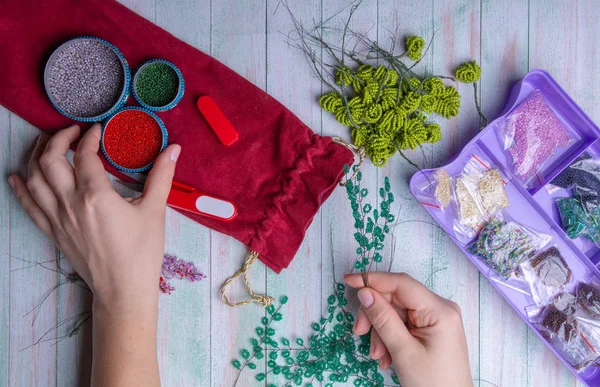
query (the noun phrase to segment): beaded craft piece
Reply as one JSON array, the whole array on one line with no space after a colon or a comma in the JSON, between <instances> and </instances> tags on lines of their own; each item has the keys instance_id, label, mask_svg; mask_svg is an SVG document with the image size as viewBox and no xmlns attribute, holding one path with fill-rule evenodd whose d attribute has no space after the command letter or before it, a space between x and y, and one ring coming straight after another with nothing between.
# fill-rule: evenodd
<instances>
[{"instance_id":1,"label":"beaded craft piece","mask_svg":"<svg viewBox=\"0 0 600 387\"><path fill-rule=\"evenodd\" d=\"M353 335L354 316L347 309L346 284L334 282L332 294L327 297L327 313L317 321L311 324L311 332L308 338L297 337L293 340L289 335L279 336L274 323L281 321L283 317L282 308L288 301L288 297L281 296L279 306L271 305L266 308L267 314L261 318L261 322L254 330L254 336L250 340L251 348L239 350L239 358L232 360L232 364L239 372L235 385L244 369L257 370L266 362L266 370L257 371L254 378L270 387L297 385L307 386L320 385L331 387L336 383L345 384L351 382L356 386L367 386L400 385L394 372L388 377L393 384L388 383L378 367L378 361L369 358L370 342L370 334L359 336ZM347 180L346 191L352 210L356 232L354 236L358 244L354 269L366 273L373 263L381 262L385 238L390 231L389 223L394 222L394 217L390 212L390 206L394 201L388 177L384 178L384 186L379 190L380 204L378 209L365 202L369 190L361 187L361 173L357 172L354 180ZM346 166L345 173L349 174L351 169Z\"/></svg>"},{"instance_id":2,"label":"beaded craft piece","mask_svg":"<svg viewBox=\"0 0 600 387\"><path fill-rule=\"evenodd\" d=\"M298 38L289 38L288 43L304 52L313 70L328 90L319 100L320 107L332 114L339 123L350 128L353 145L363 148L375 166L383 166L396 152L406 159L404 151L413 150L424 144L438 142L442 137L442 131L439 124L429 120L429 115L435 114L446 119L454 117L459 113L461 103L459 91L453 86L444 84L442 79L451 77L417 74L415 68L425 55L428 48L424 39L418 36L409 36L404 41L404 53L396 52L402 40L392 35L390 48L385 48L367 36L353 31L350 27L352 15L358 6L359 2L350 7L349 15L345 21L341 39L330 40L323 34L322 30L338 30L337 26L329 29L327 22L312 28L306 28L296 19L287 5L295 31L290 35ZM475 62L469 62L466 69L457 70L464 82L475 83L479 78L467 75Z\"/></svg>"},{"instance_id":3,"label":"beaded craft piece","mask_svg":"<svg viewBox=\"0 0 600 387\"><path fill-rule=\"evenodd\" d=\"M196 282L206 278L206 276L197 269L196 265L192 262L183 260L171 255L165 254L161 271L160 284L159 284L161 292L166 294L170 294L176 289L167 281L173 279L185 280L189 282Z\"/></svg>"}]
</instances>

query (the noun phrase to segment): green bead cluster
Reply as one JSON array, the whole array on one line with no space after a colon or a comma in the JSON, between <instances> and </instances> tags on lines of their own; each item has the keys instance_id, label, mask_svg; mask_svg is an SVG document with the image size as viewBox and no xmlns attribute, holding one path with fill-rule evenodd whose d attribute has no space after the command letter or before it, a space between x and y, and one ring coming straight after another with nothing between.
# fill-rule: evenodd
<instances>
[{"instance_id":1,"label":"green bead cluster","mask_svg":"<svg viewBox=\"0 0 600 387\"><path fill-rule=\"evenodd\" d=\"M351 205L354 222L354 227L356 230L354 237L359 245L356 250L357 258L354 264L354 268L362 272L368 271L372 264L382 262L383 258L381 252L384 247L385 236L390 233L390 228L389 224L395 222L395 216L389 212L391 205L394 201L394 198L388 177L384 177L384 187L379 189L380 201L379 209L373 209L372 205L368 203L363 203L368 193L367 188L361 188L362 172L357 172L355 181L349 180L345 186L348 199ZM346 166L345 174L349 174L349 167Z\"/></svg>"},{"instance_id":2,"label":"green bead cluster","mask_svg":"<svg viewBox=\"0 0 600 387\"><path fill-rule=\"evenodd\" d=\"M179 90L179 78L175 70L167 64L160 62L154 62L143 67L140 71L135 83L135 91L140 100L146 104L153 107L162 107L167 105L175 99Z\"/></svg>"},{"instance_id":3,"label":"green bead cluster","mask_svg":"<svg viewBox=\"0 0 600 387\"><path fill-rule=\"evenodd\" d=\"M319 103L324 110L331 112L340 123L351 128L352 142L358 146L364 146L367 154L375 166L383 166L398 150L415 149L423 143L434 143L442 139L441 128L437 123L427 123L428 115L434 113L447 119L456 116L460 109L460 95L455 87L445 85L439 77L418 78L412 71L400 74L397 70L380 65L376 68L368 64L362 64L354 71L344 65L335 69L336 84L342 90L327 93L320 98Z\"/></svg>"},{"instance_id":4,"label":"green bead cluster","mask_svg":"<svg viewBox=\"0 0 600 387\"><path fill-rule=\"evenodd\" d=\"M266 316L261 318L261 324L254 329L255 336L250 339L251 349L243 349L239 351L240 358L232 360L232 365L239 371L238 379L245 368L256 370L266 362L266 369L257 371L254 377L258 382L266 383L268 387L285 386L303 386L307 387L321 385L332 387L337 383L347 385L350 381L354 386L379 387L400 384L393 371L387 378L380 372L377 361L369 358L370 342L370 333L362 336L353 335L354 316L347 309L346 285L342 283L334 283L334 292L326 298L327 313L318 321L311 324L311 332L307 340L299 337L293 340L287 336L280 336L274 324L282 319L281 307L289 301L287 297L281 297L279 306L271 305L266 308ZM385 234L390 232L388 222L394 222L394 217L390 212L390 206L394 201L388 177L384 178L384 186L378 191L383 202L378 209L372 209L371 205L363 202L368 194L367 189L359 187L362 175L358 172L354 181L350 180L346 187L355 220L355 227L358 231L355 237L359 245L357 252L360 272L366 271L372 262L380 262ZM345 174L349 174L351 168L345 165Z\"/></svg>"},{"instance_id":5,"label":"green bead cluster","mask_svg":"<svg viewBox=\"0 0 600 387\"><path fill-rule=\"evenodd\" d=\"M255 371L258 367L257 363L262 364L266 360L267 367L265 371L256 373L254 377L257 381L262 382L269 378L268 387L278 386L273 381L280 381L282 385L309 386L323 383L327 386L332 386L336 383L345 383L352 381L355 386L375 387L384 385L385 378L379 371L377 361L368 358L370 346L370 334L359 336L353 335L354 315L344 310L349 302L345 296L346 286L342 283L335 283L335 293L327 298L328 307L326 316L311 325L312 333L309 339L305 340L299 337L294 340L284 337L274 338L278 335L273 323L280 320L276 316L281 315L282 302L279 306L272 305L267 308L267 317L261 318L261 325L255 328L256 336L250 340L253 349L243 349L239 352L241 359L234 359L231 364L241 372L245 367Z\"/></svg>"}]
</instances>

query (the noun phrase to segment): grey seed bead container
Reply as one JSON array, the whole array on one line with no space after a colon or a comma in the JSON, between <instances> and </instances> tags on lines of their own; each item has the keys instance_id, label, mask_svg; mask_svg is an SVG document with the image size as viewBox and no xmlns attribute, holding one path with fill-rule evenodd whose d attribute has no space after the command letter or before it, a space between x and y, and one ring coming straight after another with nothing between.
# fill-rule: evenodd
<instances>
[{"instance_id":1,"label":"grey seed bead container","mask_svg":"<svg viewBox=\"0 0 600 387\"><path fill-rule=\"evenodd\" d=\"M96 122L101 121L109 117L121 108L126 102L129 96L131 77L129 66L125 58L115 46L104 40L93 36L80 36L67 41L59 46L51 55L46 63L44 71L44 85L46 93L53 107L61 114L75 121L88 122ZM79 116L68 111L52 93L51 74L60 56L74 44L82 43L87 42L99 43L105 46L110 51L115 54L120 64L122 72L122 80L119 80L118 87L120 91L117 98L115 98L114 102L103 111L89 116ZM81 85L79 86L93 88L97 87L91 81L88 85ZM85 105L85 99L80 102ZM80 57L75 59L81 60Z\"/></svg>"}]
</instances>

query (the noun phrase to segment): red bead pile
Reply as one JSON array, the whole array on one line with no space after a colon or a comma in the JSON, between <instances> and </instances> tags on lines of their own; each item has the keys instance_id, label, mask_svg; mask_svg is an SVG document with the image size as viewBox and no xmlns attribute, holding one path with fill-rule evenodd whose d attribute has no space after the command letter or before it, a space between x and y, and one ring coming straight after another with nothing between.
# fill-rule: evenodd
<instances>
[{"instance_id":1,"label":"red bead pile","mask_svg":"<svg viewBox=\"0 0 600 387\"><path fill-rule=\"evenodd\" d=\"M106 127L103 138L105 151L112 161L122 167L132 169L137 169L148 165L154 161L160 152L162 144L162 132L158 123L152 116L145 112L137 110L125 110L114 116L109 122Z\"/></svg>"}]
</instances>

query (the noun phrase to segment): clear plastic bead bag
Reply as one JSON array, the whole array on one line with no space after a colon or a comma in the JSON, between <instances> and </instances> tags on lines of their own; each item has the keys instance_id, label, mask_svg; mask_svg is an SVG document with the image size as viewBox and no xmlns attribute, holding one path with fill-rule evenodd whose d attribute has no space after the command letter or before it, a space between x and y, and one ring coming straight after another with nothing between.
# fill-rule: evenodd
<instances>
[{"instance_id":1,"label":"clear plastic bead bag","mask_svg":"<svg viewBox=\"0 0 600 387\"><path fill-rule=\"evenodd\" d=\"M526 188L530 188L537 183L536 175L548 164L560 156L559 148L566 147L575 142L576 138L576 133L570 132L548 104L539 90L535 90L507 116L500 131L505 149L511 157L513 172L521 181Z\"/></svg>"},{"instance_id":2,"label":"clear plastic bead bag","mask_svg":"<svg viewBox=\"0 0 600 387\"><path fill-rule=\"evenodd\" d=\"M533 257L520 264L520 268L523 274L524 280L529 284L533 300L536 305L548 305L556 295L564 291L570 282L572 276L572 272L559 250L556 246L552 246L538 253Z\"/></svg>"},{"instance_id":3,"label":"clear plastic bead bag","mask_svg":"<svg viewBox=\"0 0 600 387\"><path fill-rule=\"evenodd\" d=\"M472 254L485 262L490 268L503 278L507 279L515 274L521 277L520 273L515 273L521 262L533 257L538 251L548 244L551 239L549 235L537 232L510 219L505 215L497 215L491 219L487 225L483 228L478 237L467 249Z\"/></svg>"}]
</instances>

